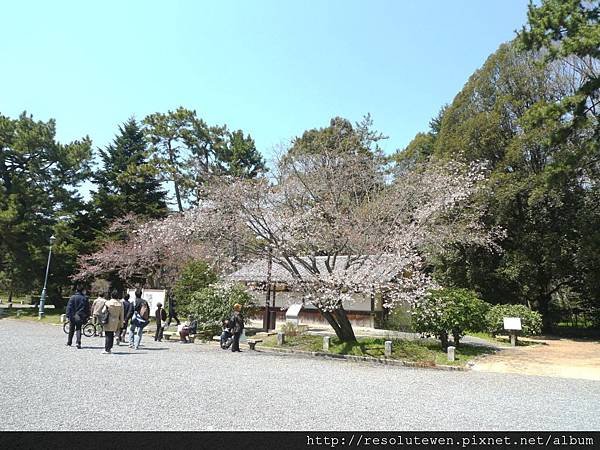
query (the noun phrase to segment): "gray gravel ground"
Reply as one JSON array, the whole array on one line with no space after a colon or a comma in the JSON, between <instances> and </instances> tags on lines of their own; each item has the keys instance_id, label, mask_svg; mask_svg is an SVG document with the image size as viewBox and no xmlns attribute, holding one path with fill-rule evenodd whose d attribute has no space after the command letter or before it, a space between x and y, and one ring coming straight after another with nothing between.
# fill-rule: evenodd
<instances>
[{"instance_id":1,"label":"gray gravel ground","mask_svg":"<svg viewBox=\"0 0 600 450\"><path fill-rule=\"evenodd\" d=\"M146 335L139 351L116 346L112 355L101 355L103 338L84 338L82 350L66 347L66 336L59 327L3 318L0 322L0 430L410 430L600 430L600 382L593 381L471 372L453 372L374 365L248 352L233 354L210 344L156 343Z\"/></svg>"}]
</instances>

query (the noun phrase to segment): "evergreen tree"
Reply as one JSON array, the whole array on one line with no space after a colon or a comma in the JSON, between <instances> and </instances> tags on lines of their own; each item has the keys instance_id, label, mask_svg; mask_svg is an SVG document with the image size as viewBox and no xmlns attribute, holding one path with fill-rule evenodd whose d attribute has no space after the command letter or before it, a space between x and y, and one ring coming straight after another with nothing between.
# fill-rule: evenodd
<instances>
[{"instance_id":1,"label":"evergreen tree","mask_svg":"<svg viewBox=\"0 0 600 450\"><path fill-rule=\"evenodd\" d=\"M24 112L17 120L0 114L0 290L25 292L41 290L45 273L50 235L55 236L48 288L51 294L70 282L68 277L74 270L77 254L82 251L81 233L78 227L84 207L81 197L77 192L77 187L90 176L89 165L91 157L91 141L88 137L66 144L57 143L55 121L36 121Z\"/></svg>"},{"instance_id":2,"label":"evergreen tree","mask_svg":"<svg viewBox=\"0 0 600 450\"><path fill-rule=\"evenodd\" d=\"M167 213L166 194L161 188L156 167L149 163L147 147L143 132L135 119L131 118L119 127L119 133L115 138L112 144L99 152L104 167L95 174L94 180L98 187L97 191L93 193L92 200L99 226L103 227L113 220L130 213L150 218L164 217Z\"/></svg>"}]
</instances>

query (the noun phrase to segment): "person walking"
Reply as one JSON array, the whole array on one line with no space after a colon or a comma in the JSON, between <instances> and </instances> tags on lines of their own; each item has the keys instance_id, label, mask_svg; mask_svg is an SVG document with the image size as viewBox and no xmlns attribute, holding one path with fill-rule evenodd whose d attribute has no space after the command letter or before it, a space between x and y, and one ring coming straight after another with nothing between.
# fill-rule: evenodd
<instances>
[{"instance_id":1,"label":"person walking","mask_svg":"<svg viewBox=\"0 0 600 450\"><path fill-rule=\"evenodd\" d=\"M156 303L157 308L155 313L156 329L154 340L160 342L162 341L164 329L164 321L166 321L167 317L166 311L164 309L162 303Z\"/></svg>"},{"instance_id":2,"label":"person walking","mask_svg":"<svg viewBox=\"0 0 600 450\"><path fill-rule=\"evenodd\" d=\"M130 293L125 293L123 297L123 301L122 302L124 310L124 318L119 336L119 343L125 340L128 327L130 321L133 315L133 304L129 301L130 297Z\"/></svg>"},{"instance_id":3,"label":"person walking","mask_svg":"<svg viewBox=\"0 0 600 450\"><path fill-rule=\"evenodd\" d=\"M95 329L100 327L101 323L99 319L100 314L107 300L104 295L104 293L100 293L98 297L94 301L92 305L92 320L95 327L94 332L94 337L98 335ZM102 336L102 331L100 331L99 336ZM110 297L107 294L106 297Z\"/></svg>"},{"instance_id":4,"label":"person walking","mask_svg":"<svg viewBox=\"0 0 600 450\"><path fill-rule=\"evenodd\" d=\"M90 315L90 306L85 289L81 283L76 286L76 292L69 300L66 309L66 316L69 321L69 331L68 335L67 346L71 346L74 334L76 335L76 347L81 350L81 329L83 324L86 323Z\"/></svg>"},{"instance_id":5,"label":"person walking","mask_svg":"<svg viewBox=\"0 0 600 450\"><path fill-rule=\"evenodd\" d=\"M170 326L171 323L173 319L175 320L178 326L180 325L180 321L177 316L176 313L176 301L171 291L170 290L167 294L168 298L169 314L168 316L167 327Z\"/></svg>"},{"instance_id":6,"label":"person walking","mask_svg":"<svg viewBox=\"0 0 600 450\"><path fill-rule=\"evenodd\" d=\"M110 354L113 346L114 340L115 332L120 332L120 329L124 321L124 308L119 298L119 294L117 290L113 290L111 294L111 299L105 302L102 312L104 313L108 313L108 321L103 324L105 337L105 346L103 354Z\"/></svg>"},{"instance_id":7,"label":"person walking","mask_svg":"<svg viewBox=\"0 0 600 450\"><path fill-rule=\"evenodd\" d=\"M150 314L150 309L146 300L142 299L142 291L138 288L135 292L135 300L133 306L133 314L129 331L129 347L132 348L138 349L140 345L144 326L148 326Z\"/></svg>"},{"instance_id":8,"label":"person walking","mask_svg":"<svg viewBox=\"0 0 600 450\"><path fill-rule=\"evenodd\" d=\"M228 323L229 327L231 327L233 335L232 352L241 352L239 345L239 341L244 328L244 322L243 317L241 314L241 304L237 303L233 307L234 311Z\"/></svg>"}]
</instances>

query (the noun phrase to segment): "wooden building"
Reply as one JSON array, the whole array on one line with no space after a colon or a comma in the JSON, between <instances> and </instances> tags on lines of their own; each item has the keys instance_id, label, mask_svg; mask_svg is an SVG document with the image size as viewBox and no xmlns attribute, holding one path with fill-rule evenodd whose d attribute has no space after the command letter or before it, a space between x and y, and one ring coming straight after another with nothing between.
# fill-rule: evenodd
<instances>
[{"instance_id":1,"label":"wooden building","mask_svg":"<svg viewBox=\"0 0 600 450\"><path fill-rule=\"evenodd\" d=\"M343 305L353 325L377 328L381 327L388 309L384 308L383 294L375 288L383 283L392 281L401 272L402 262L395 256L389 255L377 257L367 257L365 261L350 267L345 271L347 276L365 286L364 290L353 294L353 301ZM303 303L303 307L299 315L300 323L327 323L313 304L303 301L303 294L293 288L295 281L290 272L274 261L271 270L271 294L269 298L269 304L271 311L275 311L278 322L285 320L285 312L291 304ZM263 315L266 302L266 290L268 274L268 261L260 260L249 263L227 277L231 281L238 282L246 285L260 307ZM317 256L313 261L321 273L326 273L325 261L327 257ZM343 271L346 266L347 256L338 256L334 271ZM309 279L313 276L301 265L297 263L296 267L304 279Z\"/></svg>"}]
</instances>

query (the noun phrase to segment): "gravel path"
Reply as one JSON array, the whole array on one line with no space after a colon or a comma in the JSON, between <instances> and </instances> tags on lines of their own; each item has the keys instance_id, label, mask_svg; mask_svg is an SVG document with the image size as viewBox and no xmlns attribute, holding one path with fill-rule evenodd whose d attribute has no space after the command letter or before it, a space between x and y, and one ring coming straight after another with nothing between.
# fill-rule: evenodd
<instances>
[{"instance_id":1,"label":"gravel path","mask_svg":"<svg viewBox=\"0 0 600 450\"><path fill-rule=\"evenodd\" d=\"M210 344L155 343L145 335L139 351L116 346L112 355L101 355L103 338L84 338L82 350L65 347L66 336L59 327L3 318L0 322L0 412L0 430L391 430L600 430L600 381L594 381L474 372L454 372L381 366L248 352L233 354Z\"/></svg>"}]
</instances>

